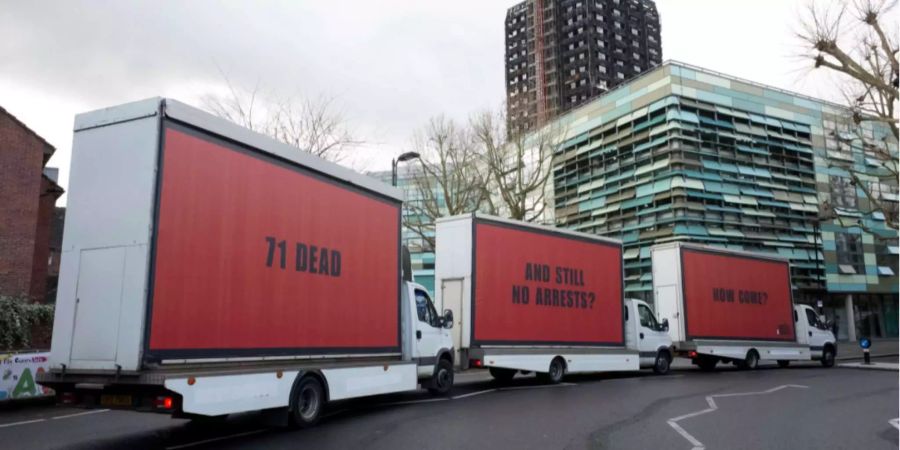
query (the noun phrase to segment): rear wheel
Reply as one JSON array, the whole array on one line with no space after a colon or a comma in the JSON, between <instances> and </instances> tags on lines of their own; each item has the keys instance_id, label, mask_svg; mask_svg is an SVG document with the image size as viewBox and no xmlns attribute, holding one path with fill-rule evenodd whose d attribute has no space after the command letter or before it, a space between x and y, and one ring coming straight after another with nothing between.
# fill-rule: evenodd
<instances>
[{"instance_id":1,"label":"rear wheel","mask_svg":"<svg viewBox=\"0 0 900 450\"><path fill-rule=\"evenodd\" d=\"M701 370L706 371L710 371L714 370L718 361L716 358L705 356L701 356L696 359L695 363Z\"/></svg>"},{"instance_id":2,"label":"rear wheel","mask_svg":"<svg viewBox=\"0 0 900 450\"><path fill-rule=\"evenodd\" d=\"M296 426L302 428L310 427L316 424L320 418L325 402L324 388L317 378L309 376L302 379L296 387L290 410L291 412L291 422Z\"/></svg>"},{"instance_id":3,"label":"rear wheel","mask_svg":"<svg viewBox=\"0 0 900 450\"><path fill-rule=\"evenodd\" d=\"M561 382L563 378L565 370L563 362L561 358L558 357L551 361L551 362L547 373L539 373L538 376L542 381L552 384L557 384Z\"/></svg>"},{"instance_id":4,"label":"rear wheel","mask_svg":"<svg viewBox=\"0 0 900 450\"><path fill-rule=\"evenodd\" d=\"M790 365L790 361L788 360L777 360L777 363L780 368L786 368Z\"/></svg>"},{"instance_id":5,"label":"rear wheel","mask_svg":"<svg viewBox=\"0 0 900 450\"><path fill-rule=\"evenodd\" d=\"M656 374L663 375L667 374L670 369L670 365L671 361L668 352L663 351L659 351L656 357L654 365L653 370Z\"/></svg>"},{"instance_id":6,"label":"rear wheel","mask_svg":"<svg viewBox=\"0 0 900 450\"><path fill-rule=\"evenodd\" d=\"M489 371L491 375L496 381L504 383L510 382L516 374L516 370L512 369L499 368L495 367L490 367Z\"/></svg>"},{"instance_id":7,"label":"rear wheel","mask_svg":"<svg viewBox=\"0 0 900 450\"><path fill-rule=\"evenodd\" d=\"M834 349L830 347L826 347L823 351L822 358L820 361L822 365L827 368L834 366L835 360L835 354Z\"/></svg>"},{"instance_id":8,"label":"rear wheel","mask_svg":"<svg viewBox=\"0 0 900 450\"><path fill-rule=\"evenodd\" d=\"M446 359L440 359L436 367L428 390L434 395L445 395L449 393L452 388L454 379L454 375L452 363Z\"/></svg>"},{"instance_id":9,"label":"rear wheel","mask_svg":"<svg viewBox=\"0 0 900 450\"><path fill-rule=\"evenodd\" d=\"M755 370L758 366L759 356L755 350L749 350L744 360L738 362L738 366L742 369L749 370Z\"/></svg>"}]
</instances>

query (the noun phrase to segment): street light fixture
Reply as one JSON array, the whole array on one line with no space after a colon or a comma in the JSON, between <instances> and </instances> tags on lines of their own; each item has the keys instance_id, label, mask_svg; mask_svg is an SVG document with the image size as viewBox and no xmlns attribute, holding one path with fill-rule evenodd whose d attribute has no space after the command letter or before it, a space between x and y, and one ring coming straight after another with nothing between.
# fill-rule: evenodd
<instances>
[{"instance_id":1,"label":"street light fixture","mask_svg":"<svg viewBox=\"0 0 900 450\"><path fill-rule=\"evenodd\" d=\"M405 152L397 157L396 159L392 159L392 186L396 186L398 177L397 171L399 163L407 161L414 159L420 158L420 154L416 152Z\"/></svg>"}]
</instances>

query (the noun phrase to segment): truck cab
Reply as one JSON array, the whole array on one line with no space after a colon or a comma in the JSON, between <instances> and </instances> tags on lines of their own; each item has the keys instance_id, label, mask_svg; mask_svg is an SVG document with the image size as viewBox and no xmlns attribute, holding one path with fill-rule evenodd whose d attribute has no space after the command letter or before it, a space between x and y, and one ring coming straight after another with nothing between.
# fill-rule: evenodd
<instances>
[{"instance_id":1,"label":"truck cab","mask_svg":"<svg viewBox=\"0 0 900 450\"><path fill-rule=\"evenodd\" d=\"M658 374L666 374L669 370L673 356L671 351L672 341L668 332L669 328L668 319L658 320L652 309L646 302L636 299L625 299L625 324L626 346L630 349L639 351L640 368L651 368Z\"/></svg>"},{"instance_id":2,"label":"truck cab","mask_svg":"<svg viewBox=\"0 0 900 450\"><path fill-rule=\"evenodd\" d=\"M401 310L402 347L403 359L417 363L417 373L422 385L434 394L445 394L452 388L453 380L454 349L450 330L453 326L453 312L447 309L440 315L436 309L429 293L425 287L412 281L403 281Z\"/></svg>"},{"instance_id":3,"label":"truck cab","mask_svg":"<svg viewBox=\"0 0 900 450\"><path fill-rule=\"evenodd\" d=\"M809 346L811 360L819 360L824 366L829 367L833 365L837 350L835 336L825 323L811 306L803 304L799 304L794 306L794 317L798 344Z\"/></svg>"}]
</instances>

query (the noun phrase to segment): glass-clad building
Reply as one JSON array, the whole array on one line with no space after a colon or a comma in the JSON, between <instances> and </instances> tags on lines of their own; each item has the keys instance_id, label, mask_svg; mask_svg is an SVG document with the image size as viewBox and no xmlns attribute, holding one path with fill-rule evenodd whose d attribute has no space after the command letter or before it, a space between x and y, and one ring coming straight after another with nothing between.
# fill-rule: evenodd
<instances>
[{"instance_id":1,"label":"glass-clad building","mask_svg":"<svg viewBox=\"0 0 900 450\"><path fill-rule=\"evenodd\" d=\"M618 238L625 242L626 295L653 301L650 246L667 241L689 241L741 250L776 254L791 259L795 300L820 306L828 318L836 320L839 335L844 338L897 336L897 234L871 206L862 190L847 182L849 166L871 171L878 163L854 137L883 142L896 157L897 143L887 129L848 126L848 111L838 105L680 63L667 62L558 119L567 136L554 158L553 177L556 226ZM897 209L897 185L861 175L876 187L881 203Z\"/></svg>"}]
</instances>

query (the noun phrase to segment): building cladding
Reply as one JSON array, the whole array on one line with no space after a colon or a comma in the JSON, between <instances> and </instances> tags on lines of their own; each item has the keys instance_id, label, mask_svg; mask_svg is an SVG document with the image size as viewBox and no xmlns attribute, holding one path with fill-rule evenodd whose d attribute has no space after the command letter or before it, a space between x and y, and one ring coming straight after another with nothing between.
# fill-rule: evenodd
<instances>
[{"instance_id":1,"label":"building cladding","mask_svg":"<svg viewBox=\"0 0 900 450\"><path fill-rule=\"evenodd\" d=\"M528 130L593 99L621 82L657 65L662 61L659 17L653 0L526 0L508 9L505 22L506 38L506 79L508 118L513 129Z\"/></svg>"},{"instance_id":2,"label":"building cladding","mask_svg":"<svg viewBox=\"0 0 900 450\"><path fill-rule=\"evenodd\" d=\"M56 171L45 167L56 149L4 109L0 107L0 295L26 296L36 300L45 300L47 290L50 253L51 224L54 212L54 204L63 191L56 183Z\"/></svg>"},{"instance_id":3,"label":"building cladding","mask_svg":"<svg viewBox=\"0 0 900 450\"><path fill-rule=\"evenodd\" d=\"M886 227L881 213L871 211L864 192L848 183L848 172L837 163L849 164L861 171L879 164L858 145L840 137L850 132L847 110L834 104L674 62L668 62L560 118L557 125L566 131L566 140L554 158L555 217L558 226L620 238L625 242L626 295L652 300L651 245L671 241L690 241L741 250L775 254L791 259L795 300L810 303L822 300L824 313L838 322L841 337L855 339L857 333L872 336L897 336L897 231ZM896 157L898 145L888 130L865 123L863 133L874 142L887 137L888 147ZM878 187L882 203L897 210L897 183ZM822 219L819 206L827 202L837 207L835 216Z\"/></svg>"}]
</instances>

